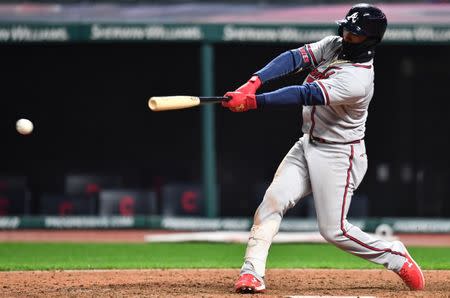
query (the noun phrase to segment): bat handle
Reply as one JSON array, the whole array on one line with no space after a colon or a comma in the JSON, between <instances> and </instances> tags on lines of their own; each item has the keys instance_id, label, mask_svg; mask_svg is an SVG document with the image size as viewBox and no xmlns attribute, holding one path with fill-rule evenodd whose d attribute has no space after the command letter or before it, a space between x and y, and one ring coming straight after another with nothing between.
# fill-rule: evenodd
<instances>
[{"instance_id":1,"label":"bat handle","mask_svg":"<svg viewBox=\"0 0 450 298\"><path fill-rule=\"evenodd\" d=\"M201 103L219 103L223 101L227 101L231 99L231 97L212 96L202 96L204 97L199 97Z\"/></svg>"}]
</instances>

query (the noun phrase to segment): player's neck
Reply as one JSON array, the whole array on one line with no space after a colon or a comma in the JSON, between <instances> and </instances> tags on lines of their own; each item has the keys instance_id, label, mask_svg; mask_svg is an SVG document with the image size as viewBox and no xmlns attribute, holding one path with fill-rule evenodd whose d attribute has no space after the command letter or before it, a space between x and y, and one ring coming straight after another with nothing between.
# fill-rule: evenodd
<instances>
[{"instance_id":1,"label":"player's neck","mask_svg":"<svg viewBox=\"0 0 450 298\"><path fill-rule=\"evenodd\" d=\"M365 41L361 43L351 43L342 41L342 46L341 51L338 56L338 59L347 60L356 63L362 63L367 62L374 58L375 54L375 48L377 41L372 39Z\"/></svg>"}]
</instances>

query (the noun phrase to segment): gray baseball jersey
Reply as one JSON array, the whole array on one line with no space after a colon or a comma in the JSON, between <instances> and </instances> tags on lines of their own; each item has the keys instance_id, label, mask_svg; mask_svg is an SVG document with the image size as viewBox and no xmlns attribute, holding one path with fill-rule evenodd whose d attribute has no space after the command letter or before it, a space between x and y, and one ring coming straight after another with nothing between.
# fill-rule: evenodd
<instances>
[{"instance_id":1,"label":"gray baseball jersey","mask_svg":"<svg viewBox=\"0 0 450 298\"><path fill-rule=\"evenodd\" d=\"M365 131L365 124L367 117L367 110L374 91L374 73L373 60L366 63L358 64L343 60L338 60L338 55L341 44L342 38L337 36L329 36L317 42L309 44L303 47L308 53L312 60L312 63L315 68L305 79L306 84L316 81L320 87L327 104L323 106L303 106L303 125L302 129L303 133L308 134L330 141L344 143L363 139Z\"/></svg>"}]
</instances>

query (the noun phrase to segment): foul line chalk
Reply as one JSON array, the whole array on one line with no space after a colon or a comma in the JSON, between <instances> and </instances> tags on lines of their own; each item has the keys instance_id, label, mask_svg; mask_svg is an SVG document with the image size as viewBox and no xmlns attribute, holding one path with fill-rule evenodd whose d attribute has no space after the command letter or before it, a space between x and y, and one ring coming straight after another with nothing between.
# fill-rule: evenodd
<instances>
[{"instance_id":1,"label":"foul line chalk","mask_svg":"<svg viewBox=\"0 0 450 298\"><path fill-rule=\"evenodd\" d=\"M341 298L377 298L374 296L284 296L287 298L317 298L315 297L329 298L333 297L334 298L338 297Z\"/></svg>"}]
</instances>

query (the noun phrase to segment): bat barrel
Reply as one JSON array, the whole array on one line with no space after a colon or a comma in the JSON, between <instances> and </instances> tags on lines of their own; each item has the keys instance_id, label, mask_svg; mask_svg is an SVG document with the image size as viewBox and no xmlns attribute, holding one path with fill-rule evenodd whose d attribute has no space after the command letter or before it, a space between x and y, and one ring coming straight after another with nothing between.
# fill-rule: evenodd
<instances>
[{"instance_id":1,"label":"bat barrel","mask_svg":"<svg viewBox=\"0 0 450 298\"><path fill-rule=\"evenodd\" d=\"M209 96L205 97L187 96L165 96L161 97L151 97L148 101L148 105L151 110L156 111L162 111L180 109L188 108L200 105L201 104L215 103L219 103L225 100L229 100L229 98L227 97Z\"/></svg>"}]
</instances>

